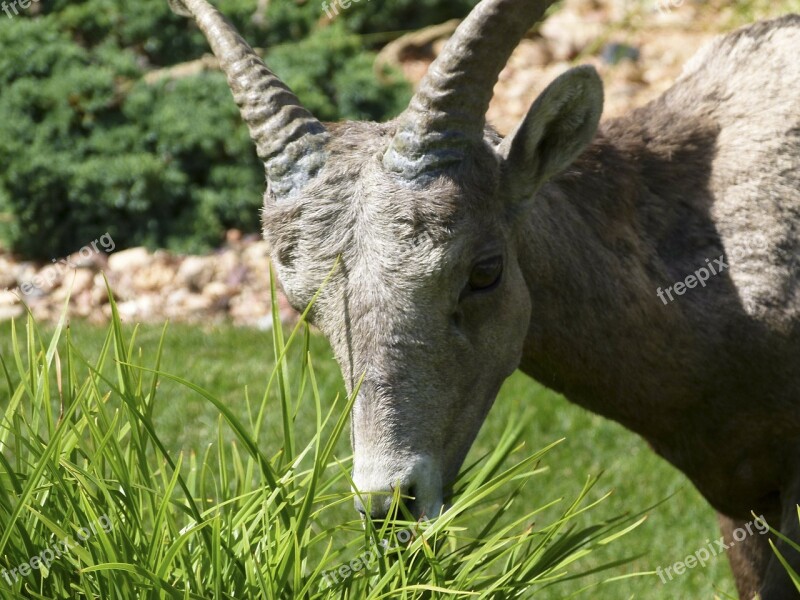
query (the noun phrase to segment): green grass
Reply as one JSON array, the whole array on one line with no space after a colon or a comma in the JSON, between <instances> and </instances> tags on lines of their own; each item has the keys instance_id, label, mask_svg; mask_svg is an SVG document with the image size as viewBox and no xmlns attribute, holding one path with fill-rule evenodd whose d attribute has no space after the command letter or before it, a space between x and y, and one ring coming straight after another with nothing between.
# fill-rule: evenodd
<instances>
[{"instance_id":1,"label":"green grass","mask_svg":"<svg viewBox=\"0 0 800 600\"><path fill-rule=\"evenodd\" d=\"M350 450L347 435L333 435L344 426L346 396L326 340L300 331L283 364L283 373L276 372L273 334L247 329L170 325L162 340L162 328L147 326L134 331L130 325L110 330L76 323L47 351L50 332L40 340L20 323L14 343L11 323L0 326L0 352L9 374L0 376L0 456L0 568L13 568L61 537L95 523L96 532L71 554L54 563L48 578L29 576L24 593L0 578L0 597L141 597L131 590L146 587L154 597L226 597L238 590L267 597L319 594L322 572L341 567L393 534L362 528L355 518L347 475ZM562 599L591 583L672 564L718 536L714 514L683 476L655 456L637 436L574 406L519 373L508 379L466 463L491 454L481 465L496 465L492 471L473 470L459 485L461 491L482 485L493 493L477 502L475 488L461 494L451 515L416 536L411 548L374 561L371 579L350 576L344 584L353 588L330 597L366 597L367 581L374 591L424 583L483 591L490 597L511 597L487 592L501 573L518 571L524 581L543 580L523 594ZM720 558L663 586L655 575L621 578L578 596L618 598L712 597L717 585L728 594L734 591L726 559ZM577 575L637 555L635 560L580 579L546 586L547 577ZM646 509L648 520L607 546L597 543L613 529L627 527ZM494 545L483 529L490 522L504 545ZM598 502L609 492L610 496L583 514L571 505ZM567 438L533 462L529 456L563 438ZM548 553L569 546L554 564ZM114 527L101 532L104 514ZM591 527L603 522L611 523L592 535ZM314 459L328 449L322 467ZM160 360L160 378L150 371ZM602 474L594 488L585 484ZM210 391L206 397L189 386ZM319 425L332 408L326 427ZM465 568L476 556L477 566Z\"/></svg>"},{"instance_id":2,"label":"green grass","mask_svg":"<svg viewBox=\"0 0 800 600\"><path fill-rule=\"evenodd\" d=\"M770 539L769 543L773 551L776 555L781 564L788 574L797 591L800 592L800 575L795 571L782 552L779 550L774 542ZM778 538L787 544L791 550L790 551L800 552L800 545L799 545L776 530L774 528L770 527L771 532L775 534ZM798 519L800 519L800 505L797 506Z\"/></svg>"}]
</instances>

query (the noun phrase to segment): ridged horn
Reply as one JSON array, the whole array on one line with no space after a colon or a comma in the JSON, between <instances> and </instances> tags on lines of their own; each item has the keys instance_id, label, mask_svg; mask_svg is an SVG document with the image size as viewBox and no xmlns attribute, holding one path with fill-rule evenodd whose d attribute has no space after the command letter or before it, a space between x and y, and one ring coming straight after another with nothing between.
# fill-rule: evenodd
<instances>
[{"instance_id":1,"label":"ridged horn","mask_svg":"<svg viewBox=\"0 0 800 600\"><path fill-rule=\"evenodd\" d=\"M397 119L397 130L383 160L387 169L401 174L408 179L413 179L423 174L441 171L461 162L471 147L483 139L486 114L498 76L512 52L529 28L540 19L554 0L482 0L459 26L440 54L431 65L407 108Z\"/></svg>"},{"instance_id":2,"label":"ridged horn","mask_svg":"<svg viewBox=\"0 0 800 600\"><path fill-rule=\"evenodd\" d=\"M243 119L247 124L259 157L264 163L271 192L279 199L287 197L300 190L319 170L324 164L326 156L324 148L328 137L325 127L301 105L298 99L285 84L269 70L261 59L224 16L205 0L168 0L171 8L177 14L193 18L207 39L224 72Z\"/></svg>"}]
</instances>

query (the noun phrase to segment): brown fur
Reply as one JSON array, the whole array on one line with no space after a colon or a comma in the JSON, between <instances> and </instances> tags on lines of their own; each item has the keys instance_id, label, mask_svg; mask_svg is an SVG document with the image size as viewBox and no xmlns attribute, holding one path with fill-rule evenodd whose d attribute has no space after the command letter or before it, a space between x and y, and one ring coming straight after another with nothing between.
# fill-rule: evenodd
<instances>
[{"instance_id":1,"label":"brown fur","mask_svg":"<svg viewBox=\"0 0 800 600\"><path fill-rule=\"evenodd\" d=\"M306 209L267 207L265 234L280 249L287 229L307 255L291 266L277 262L289 293L299 307L308 300L338 254L344 267L364 260L387 263L373 272L383 285L397 284L399 289L381 305L362 302L369 289L343 291L349 306L324 296L314 316L332 343L351 386L365 370L368 374L362 393L368 412L354 415L354 440L359 454L357 429L393 426L368 445L373 450L424 447L419 437L402 429L426 403L415 402L408 413L386 410L385 402L451 395L439 386L461 388L441 373L462 373L463 356L437 362L429 350L439 343L419 331L437 329L433 315L442 287L418 285L448 261L440 257L429 264L418 253L426 241L413 242L419 235L435 238L432 249L454 244L467 231L504 230L516 252L529 297L531 319L520 362L522 370L590 410L618 421L645 437L656 451L688 475L715 508L732 519L749 520L751 511L773 517L769 524L779 526L782 508L798 500L784 493L800 469L797 460L800 411L800 275L798 271L800 208L798 169L800 106L796 99L767 112L745 116L741 96L768 82L743 83L742 65L730 65L730 81L708 83L723 51L720 47L662 97L624 118L604 123L592 143L575 162L522 205L530 216L519 228L497 220L494 196L506 187L487 152L474 154L484 166L469 166L418 191L381 173L378 159L393 131L392 124L346 124L332 130L331 158L322 179L308 191ZM655 294L722 255L731 267L665 306ZM763 544L750 555L740 550L733 556L742 591L763 579L768 558ZM737 33L717 44L734 47L743 38L759 40L782 27L797 31L799 18L789 17ZM453 448L442 462L444 482L452 478L478 427L471 425ZM398 313L415 324L392 343L375 332L394 328ZM474 414L478 426L501 379L493 378ZM466 422L463 403L456 418L434 410L435 422ZM375 468L403 480L393 459ZM413 384L393 380L420 371ZM328 195L331 189L345 187L348 196ZM449 255L472 255L461 245ZM363 276L359 285L373 287L376 281ZM418 340L426 350L418 355L412 340ZM340 290L341 281L335 276L329 289ZM370 253L373 247L385 246L385 253ZM487 137L487 150L498 141ZM397 247L408 241L407 254ZM428 426L419 435L433 436Z\"/></svg>"},{"instance_id":2,"label":"brown fur","mask_svg":"<svg viewBox=\"0 0 800 600\"><path fill-rule=\"evenodd\" d=\"M203 0L176 0L178 9L197 15L225 66L246 121L265 154L270 188L265 196L264 233L285 292L294 306L303 310L330 274L309 316L328 338L350 391L361 383L351 418L358 509L384 517L394 488L400 487L415 514L436 514L505 377L518 368L588 409L615 420L643 436L659 454L686 474L720 514L726 536L755 512L796 541L800 541L796 504L800 501L800 258L800 15L759 23L716 41L692 59L679 81L659 99L623 118L598 125L603 87L594 69L579 66L556 79L536 101L516 132L501 141L489 128L481 141L478 112L489 92L470 89L484 75L490 86L512 44L490 32L526 29L509 10L525 7L535 19L551 2L541 0L485 0L458 29L407 112L391 124L349 123L322 128ZM796 592L762 538L740 545L730 556L740 594L747 599L758 589L765 600L796 597ZM667 303L656 295L716 259L729 267ZM503 265L493 285L475 285L485 264ZM779 542L780 551L800 570L800 555ZM277 107L292 107L299 120L286 117ZM266 82L266 102L252 81ZM280 150L275 131L290 141Z\"/></svg>"},{"instance_id":3,"label":"brown fur","mask_svg":"<svg viewBox=\"0 0 800 600\"><path fill-rule=\"evenodd\" d=\"M530 241L524 262L534 313L522 363L523 370L587 408L618 421L645 437L656 451L688 475L711 504L725 516L744 522L751 518L751 511L773 517L767 522L788 532L797 530L797 514L791 510L800 499L793 491L800 473L800 139L800 96L790 98L784 87L800 80L800 73L766 43L777 29L800 31L800 18L794 16L748 28L720 41L695 72L690 72L661 98L626 117L603 125L594 142L570 169L543 189L526 236ZM670 286L721 254L730 262L730 268L665 306L655 295L656 288ZM749 554L741 550L731 556L741 591L758 589L771 553L763 542ZM724 62L743 38L769 56L749 55L749 65ZM773 576L783 582L763 595L765 599L797 596L778 566ZM748 99L766 93L778 109L760 110L747 106Z\"/></svg>"}]
</instances>

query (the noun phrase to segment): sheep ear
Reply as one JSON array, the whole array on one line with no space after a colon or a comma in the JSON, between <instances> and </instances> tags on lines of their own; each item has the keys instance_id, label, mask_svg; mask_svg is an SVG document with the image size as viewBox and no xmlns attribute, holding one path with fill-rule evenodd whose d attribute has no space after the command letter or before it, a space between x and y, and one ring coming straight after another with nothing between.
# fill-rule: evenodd
<instances>
[{"instance_id":1,"label":"sheep ear","mask_svg":"<svg viewBox=\"0 0 800 600\"><path fill-rule=\"evenodd\" d=\"M514 202L527 199L546 181L570 165L586 147L595 135L603 106L603 92L602 81L594 68L590 66L580 66L566 72L554 80L536 100L514 132L505 138L497 150L504 161L504 188Z\"/></svg>"}]
</instances>

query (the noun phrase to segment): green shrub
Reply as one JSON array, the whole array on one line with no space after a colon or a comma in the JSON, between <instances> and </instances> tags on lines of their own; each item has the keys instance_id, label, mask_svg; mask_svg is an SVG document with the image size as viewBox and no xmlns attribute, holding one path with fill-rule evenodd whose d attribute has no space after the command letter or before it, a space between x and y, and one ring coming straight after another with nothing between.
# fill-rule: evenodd
<instances>
[{"instance_id":1,"label":"green shrub","mask_svg":"<svg viewBox=\"0 0 800 600\"><path fill-rule=\"evenodd\" d=\"M332 0L288 1L276 0L270 3L268 14L269 28L266 33L265 44L283 43L288 39L297 40L305 37L321 24L330 21L341 24L350 32L361 34L388 34L383 37L440 23L453 18L463 18L479 0L351 0L349 7L343 10L337 3L338 11L332 7Z\"/></svg>"},{"instance_id":2,"label":"green shrub","mask_svg":"<svg viewBox=\"0 0 800 600\"><path fill-rule=\"evenodd\" d=\"M410 99L410 92L397 75L388 74L388 82L382 86L376 86L373 70L373 55L365 51L358 37L349 34L339 22L332 26L321 29L314 35L297 43L279 46L268 53L267 60L270 66L303 100L305 106L321 120L334 121L343 118L358 120L383 120L388 114L393 115L403 110Z\"/></svg>"},{"instance_id":3,"label":"green shrub","mask_svg":"<svg viewBox=\"0 0 800 600\"><path fill-rule=\"evenodd\" d=\"M148 72L207 54L207 43L193 24L170 13L165 0L56 0L34 4L14 19L0 18L0 181L0 239L26 257L46 259L68 255L102 232L110 231L120 247L143 244L196 252L218 244L225 228L236 227L252 233L258 231L264 175L221 73L207 73L148 85L142 77ZM217 4L255 46L270 47L268 62L295 89L303 102L323 120L358 119L386 120L401 110L409 98L409 87L397 74L390 74L379 83L372 72L373 53L357 33L388 24L402 28L400 3L357 5L331 25L317 3L273 0L262 24L253 18L257 0L220 0Z\"/></svg>"}]
</instances>

